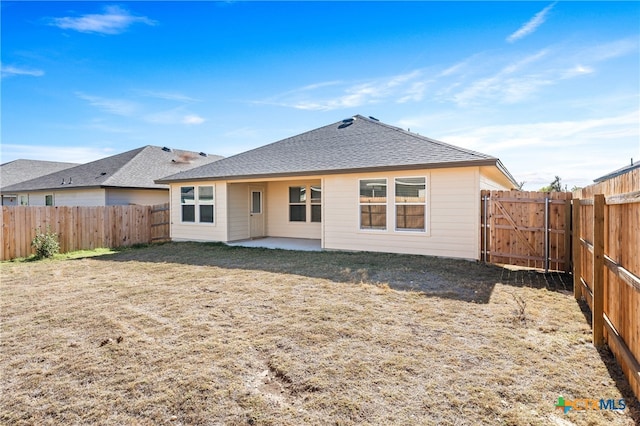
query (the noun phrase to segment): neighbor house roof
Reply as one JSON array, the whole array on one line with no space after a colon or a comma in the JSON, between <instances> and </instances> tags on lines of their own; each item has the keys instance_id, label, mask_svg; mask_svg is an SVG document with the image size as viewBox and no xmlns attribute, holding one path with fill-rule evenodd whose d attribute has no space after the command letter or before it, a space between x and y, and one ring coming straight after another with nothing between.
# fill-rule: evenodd
<instances>
[{"instance_id":1,"label":"neighbor house roof","mask_svg":"<svg viewBox=\"0 0 640 426\"><path fill-rule=\"evenodd\" d=\"M2 188L62 170L70 168L79 165L76 163L58 162L23 159L18 159L0 165L0 186Z\"/></svg>"},{"instance_id":2,"label":"neighbor house roof","mask_svg":"<svg viewBox=\"0 0 640 426\"><path fill-rule=\"evenodd\" d=\"M444 143L381 122L374 118L358 115L351 118L272 143L219 161L162 178L156 181L165 183L194 180L217 180L329 174L349 172L467 166L496 165L515 185L515 180L495 157Z\"/></svg>"},{"instance_id":3,"label":"neighbor house roof","mask_svg":"<svg viewBox=\"0 0 640 426\"><path fill-rule=\"evenodd\" d=\"M595 183L597 183L616 177L629 172L635 169L640 168L640 162L633 163L633 159L630 165L625 166L621 168L609 173L594 180Z\"/></svg>"},{"instance_id":4,"label":"neighbor house roof","mask_svg":"<svg viewBox=\"0 0 640 426\"><path fill-rule=\"evenodd\" d=\"M155 179L219 160L221 156L167 148L149 145L119 154L36 178L31 180L15 184L2 189L3 192L16 192L23 191L77 189L83 188L110 187L157 189L167 189L166 185L156 183Z\"/></svg>"}]
</instances>

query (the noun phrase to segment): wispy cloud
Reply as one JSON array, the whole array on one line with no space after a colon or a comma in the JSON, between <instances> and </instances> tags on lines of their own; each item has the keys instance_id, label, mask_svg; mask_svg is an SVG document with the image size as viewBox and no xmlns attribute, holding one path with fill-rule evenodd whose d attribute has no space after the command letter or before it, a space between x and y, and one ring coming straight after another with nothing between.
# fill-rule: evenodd
<instances>
[{"instance_id":1,"label":"wispy cloud","mask_svg":"<svg viewBox=\"0 0 640 426\"><path fill-rule=\"evenodd\" d=\"M106 6L102 14L89 14L77 17L69 17L51 18L50 25L67 30L72 30L85 33L94 33L112 35L123 33L132 25L138 23L155 26L156 22L146 17L133 15L129 11L118 6Z\"/></svg>"},{"instance_id":2,"label":"wispy cloud","mask_svg":"<svg viewBox=\"0 0 640 426\"><path fill-rule=\"evenodd\" d=\"M597 141L601 144L603 140L613 140L623 137L640 137L638 125L639 110L630 112L615 116L593 119L501 125L486 126L472 129L463 133L446 135L447 142L470 148L482 147L489 152L502 152L510 150L519 150L524 147L533 146L541 148L545 147L572 146L581 145L588 141Z\"/></svg>"},{"instance_id":3,"label":"wispy cloud","mask_svg":"<svg viewBox=\"0 0 640 426\"><path fill-rule=\"evenodd\" d=\"M526 189L536 190L549 183L558 174L569 187L574 185L583 186L591 183L592 179L605 174L624 165L629 157L634 157L640 154L640 146L636 143L640 138L638 123L639 109L616 115L578 120L533 122L516 124L482 126L449 133L443 133L438 137L446 142L498 156L519 181L523 180L527 182ZM522 155L526 152L534 152L536 155Z\"/></svg>"},{"instance_id":4,"label":"wispy cloud","mask_svg":"<svg viewBox=\"0 0 640 426\"><path fill-rule=\"evenodd\" d=\"M186 103L193 103L200 102L200 100L180 93L172 92L150 91L137 91L142 96L165 100Z\"/></svg>"},{"instance_id":5,"label":"wispy cloud","mask_svg":"<svg viewBox=\"0 0 640 426\"><path fill-rule=\"evenodd\" d=\"M130 117L135 115L139 108L139 106L134 102L124 99L107 98L85 94L77 91L76 96L86 101L91 105L111 114Z\"/></svg>"},{"instance_id":6,"label":"wispy cloud","mask_svg":"<svg viewBox=\"0 0 640 426\"><path fill-rule=\"evenodd\" d=\"M511 43L515 42L520 39L536 31L540 25L544 23L548 14L555 5L557 3L553 3L546 7L535 15L527 22L523 25L516 31L507 37L507 41Z\"/></svg>"},{"instance_id":7,"label":"wispy cloud","mask_svg":"<svg viewBox=\"0 0 640 426\"><path fill-rule=\"evenodd\" d=\"M98 148L82 146L62 146L6 144L3 143L1 147L3 158L27 159L53 161L76 163L85 163L97 160L113 154L114 150L109 148Z\"/></svg>"},{"instance_id":8,"label":"wispy cloud","mask_svg":"<svg viewBox=\"0 0 640 426\"><path fill-rule=\"evenodd\" d=\"M107 113L149 123L167 125L177 124L192 125L198 125L203 123L207 120L199 115L187 110L185 104L198 101L194 99L177 93L149 92L135 91L142 96L177 102L184 104L173 108L167 109L160 109L160 105L141 102L140 96L137 97L138 101L134 101L127 98L109 98L87 94L80 92L76 92L77 97L88 102L92 106L97 108Z\"/></svg>"},{"instance_id":9,"label":"wispy cloud","mask_svg":"<svg viewBox=\"0 0 640 426\"><path fill-rule=\"evenodd\" d=\"M539 87L551 84L549 79L540 73L531 70L530 66L539 61L546 56L548 52L543 50L508 64L492 76L479 79L474 81L470 84L466 84L463 88L452 96L455 103L461 106L467 106L479 100L494 99L499 99L503 103L511 103L518 102L537 90Z\"/></svg>"},{"instance_id":10,"label":"wispy cloud","mask_svg":"<svg viewBox=\"0 0 640 426\"><path fill-rule=\"evenodd\" d=\"M638 42L631 39L623 39L596 45L587 46L560 43L531 52L517 53L502 51L491 51L479 52L450 64L444 64L440 67L419 68L395 75L352 81L347 80L318 82L283 92L265 99L251 101L253 104L277 106L312 111L326 111L355 108L384 102L397 104L418 103L428 99L432 102L464 108L523 103L535 99L544 90L567 80L596 74L598 63L638 51Z\"/></svg>"},{"instance_id":11,"label":"wispy cloud","mask_svg":"<svg viewBox=\"0 0 640 426\"><path fill-rule=\"evenodd\" d=\"M192 125L196 125L204 123L206 121L203 117L196 115L185 115L182 119L182 123L185 124Z\"/></svg>"},{"instance_id":12,"label":"wispy cloud","mask_svg":"<svg viewBox=\"0 0 640 426\"><path fill-rule=\"evenodd\" d=\"M580 65L576 65L576 66L566 70L562 73L561 78L565 79L572 78L578 76L590 74L594 72L594 70L592 67Z\"/></svg>"},{"instance_id":13,"label":"wispy cloud","mask_svg":"<svg viewBox=\"0 0 640 426\"><path fill-rule=\"evenodd\" d=\"M423 70L415 70L408 73L356 82L338 81L315 83L276 95L266 100L255 101L252 103L282 106L303 110L327 111L331 110L353 108L364 105L374 104L386 100L394 102L403 102L422 99L425 86Z\"/></svg>"},{"instance_id":14,"label":"wispy cloud","mask_svg":"<svg viewBox=\"0 0 640 426\"><path fill-rule=\"evenodd\" d=\"M173 109L147 114L142 117L144 121L155 124L166 125L178 124L197 125L204 123L206 120L202 117L198 115L190 113L184 111L185 108L179 107Z\"/></svg>"},{"instance_id":15,"label":"wispy cloud","mask_svg":"<svg viewBox=\"0 0 640 426\"><path fill-rule=\"evenodd\" d=\"M22 68L4 64L0 64L1 74L2 78L14 76L20 76L18 75L38 77L45 75L44 71L36 69Z\"/></svg>"}]
</instances>

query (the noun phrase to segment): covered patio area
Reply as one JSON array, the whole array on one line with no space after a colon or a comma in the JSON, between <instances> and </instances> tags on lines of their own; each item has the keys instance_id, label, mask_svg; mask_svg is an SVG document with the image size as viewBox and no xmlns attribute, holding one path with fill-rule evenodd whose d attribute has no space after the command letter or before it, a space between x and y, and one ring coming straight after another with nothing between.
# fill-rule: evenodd
<instances>
[{"instance_id":1,"label":"covered patio area","mask_svg":"<svg viewBox=\"0 0 640 426\"><path fill-rule=\"evenodd\" d=\"M274 249L278 249L304 251L321 251L321 239L315 239L293 238L275 237L266 237L262 238L250 239L225 243L230 246L254 247Z\"/></svg>"}]
</instances>

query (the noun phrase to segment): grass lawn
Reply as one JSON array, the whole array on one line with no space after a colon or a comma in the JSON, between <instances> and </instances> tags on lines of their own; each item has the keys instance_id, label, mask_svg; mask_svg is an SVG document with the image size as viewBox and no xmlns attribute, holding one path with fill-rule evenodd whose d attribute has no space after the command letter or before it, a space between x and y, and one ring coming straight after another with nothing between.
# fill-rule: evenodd
<instances>
[{"instance_id":1,"label":"grass lawn","mask_svg":"<svg viewBox=\"0 0 640 426\"><path fill-rule=\"evenodd\" d=\"M610 352L593 348L589 325L562 276L512 271L480 263L415 256L362 253L303 252L229 247L213 244L171 243L88 258L30 262L5 262L0 265L1 351L0 423L16 425L77 424L152 425L348 425L352 424L525 425L632 425L640 421L640 410ZM563 413L553 405L559 398L625 399L627 409Z\"/></svg>"}]
</instances>

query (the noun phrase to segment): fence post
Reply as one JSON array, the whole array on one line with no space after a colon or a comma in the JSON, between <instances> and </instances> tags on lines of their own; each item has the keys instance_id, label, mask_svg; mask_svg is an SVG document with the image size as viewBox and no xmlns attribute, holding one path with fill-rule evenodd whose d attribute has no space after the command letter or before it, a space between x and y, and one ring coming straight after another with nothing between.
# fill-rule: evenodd
<instances>
[{"instance_id":1,"label":"fence post","mask_svg":"<svg viewBox=\"0 0 640 426\"><path fill-rule=\"evenodd\" d=\"M488 232L488 223L487 208L488 196L484 194L483 199L483 226L483 254L484 262L487 263L488 261L487 250L488 244L487 240Z\"/></svg>"},{"instance_id":2,"label":"fence post","mask_svg":"<svg viewBox=\"0 0 640 426\"><path fill-rule=\"evenodd\" d=\"M545 198L544 226L544 265L545 273L549 273L549 260L550 256L549 249L549 242L550 244L549 237L549 197L548 194Z\"/></svg>"},{"instance_id":3,"label":"fence post","mask_svg":"<svg viewBox=\"0 0 640 426\"><path fill-rule=\"evenodd\" d=\"M564 207L565 209L565 215L564 219L565 225L565 233L564 244L565 250L564 263L565 267L564 269L565 273L570 273L572 270L571 245L572 241L571 228L572 210L572 206L571 199L566 199Z\"/></svg>"},{"instance_id":4,"label":"fence post","mask_svg":"<svg viewBox=\"0 0 640 426\"><path fill-rule=\"evenodd\" d=\"M594 346L602 346L604 343L604 337L603 333L604 323L603 313L604 309L604 270L605 266L604 261L604 223L605 219L604 214L605 202L605 198L603 194L596 194L594 197L594 219L593 246L594 250L593 257L593 286L592 290L593 294L592 314L593 342Z\"/></svg>"},{"instance_id":5,"label":"fence post","mask_svg":"<svg viewBox=\"0 0 640 426\"><path fill-rule=\"evenodd\" d=\"M573 276L574 296L576 300L580 299L582 295L581 268L582 247L580 235L581 230L580 227L580 209L581 207L579 198L574 198L572 208L572 252Z\"/></svg>"}]
</instances>

